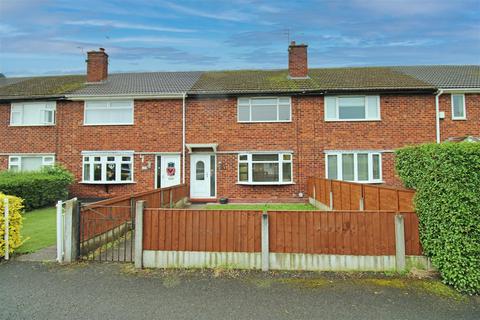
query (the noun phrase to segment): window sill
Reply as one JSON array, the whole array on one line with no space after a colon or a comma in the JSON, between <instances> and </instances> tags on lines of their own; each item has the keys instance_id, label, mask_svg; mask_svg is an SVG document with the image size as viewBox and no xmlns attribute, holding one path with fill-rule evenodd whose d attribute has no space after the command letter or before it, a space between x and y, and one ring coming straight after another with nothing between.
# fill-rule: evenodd
<instances>
[{"instance_id":1,"label":"window sill","mask_svg":"<svg viewBox=\"0 0 480 320\"><path fill-rule=\"evenodd\" d=\"M296 183L292 182L238 182L235 184L240 185L293 185Z\"/></svg>"},{"instance_id":2,"label":"window sill","mask_svg":"<svg viewBox=\"0 0 480 320\"><path fill-rule=\"evenodd\" d=\"M292 123L292 120L283 120L275 121L277 120L267 121L238 121L237 119L237 123L247 124L264 123Z\"/></svg>"},{"instance_id":3,"label":"window sill","mask_svg":"<svg viewBox=\"0 0 480 320\"><path fill-rule=\"evenodd\" d=\"M54 124L26 124L28 125L21 124L15 125L17 124L11 124L8 126L13 127L53 127L56 125Z\"/></svg>"},{"instance_id":4,"label":"window sill","mask_svg":"<svg viewBox=\"0 0 480 320\"><path fill-rule=\"evenodd\" d=\"M122 181L118 182L114 181L82 181L79 183L84 184L101 185L112 185L129 184L134 184L137 182L133 181Z\"/></svg>"},{"instance_id":5,"label":"window sill","mask_svg":"<svg viewBox=\"0 0 480 320\"><path fill-rule=\"evenodd\" d=\"M379 122L382 120L380 119L325 119L325 122Z\"/></svg>"},{"instance_id":6,"label":"window sill","mask_svg":"<svg viewBox=\"0 0 480 320\"><path fill-rule=\"evenodd\" d=\"M131 123L125 124L126 123L110 124L85 124L84 122L83 126L133 126L134 124L135 123Z\"/></svg>"},{"instance_id":7,"label":"window sill","mask_svg":"<svg viewBox=\"0 0 480 320\"><path fill-rule=\"evenodd\" d=\"M465 121L468 119L466 118L452 118L453 121Z\"/></svg>"}]
</instances>

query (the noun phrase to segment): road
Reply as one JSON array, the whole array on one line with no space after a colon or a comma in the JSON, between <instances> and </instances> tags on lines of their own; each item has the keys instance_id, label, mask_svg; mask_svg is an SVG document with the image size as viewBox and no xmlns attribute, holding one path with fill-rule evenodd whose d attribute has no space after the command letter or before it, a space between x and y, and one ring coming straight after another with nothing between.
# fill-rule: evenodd
<instances>
[{"instance_id":1,"label":"road","mask_svg":"<svg viewBox=\"0 0 480 320\"><path fill-rule=\"evenodd\" d=\"M288 273L239 272L226 270L204 271L180 271L146 270L136 271L130 264L84 263L67 266L60 266L50 263L12 261L0 264L0 319L225 319L423 319L480 319L480 297L467 297L458 295L448 288L435 281L422 281L368 274L350 274L304 273L299 276Z\"/></svg>"}]
</instances>

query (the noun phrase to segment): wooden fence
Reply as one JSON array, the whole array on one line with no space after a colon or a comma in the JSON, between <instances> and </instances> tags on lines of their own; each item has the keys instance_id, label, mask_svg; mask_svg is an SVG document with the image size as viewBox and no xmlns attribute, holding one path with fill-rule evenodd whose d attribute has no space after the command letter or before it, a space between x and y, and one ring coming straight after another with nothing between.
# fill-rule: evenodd
<instances>
[{"instance_id":1,"label":"wooden fence","mask_svg":"<svg viewBox=\"0 0 480 320\"><path fill-rule=\"evenodd\" d=\"M332 180L310 177L307 182L309 196L319 202L334 210L379 210L403 212L414 212L413 198L416 193L412 190L363 184L349 182L337 180Z\"/></svg>"},{"instance_id":2,"label":"wooden fence","mask_svg":"<svg viewBox=\"0 0 480 320\"><path fill-rule=\"evenodd\" d=\"M268 212L269 229L268 227L270 252L281 253L296 253L350 255L395 255L395 240L394 221L395 211L272 211ZM262 211L231 211L168 209L149 209L144 210L143 223L143 250L178 251L237 252L260 252L262 239L261 230ZM403 212L405 229L405 250L407 255L422 255L418 232L418 220L414 212Z\"/></svg>"},{"instance_id":3,"label":"wooden fence","mask_svg":"<svg viewBox=\"0 0 480 320\"><path fill-rule=\"evenodd\" d=\"M104 200L86 205L80 207L80 220L81 240L84 241L106 232L133 220L135 212L134 203L137 201L144 200L147 207L158 208L173 207L179 201L188 196L188 186L184 184L165 188L151 190L134 194L126 195Z\"/></svg>"}]
</instances>

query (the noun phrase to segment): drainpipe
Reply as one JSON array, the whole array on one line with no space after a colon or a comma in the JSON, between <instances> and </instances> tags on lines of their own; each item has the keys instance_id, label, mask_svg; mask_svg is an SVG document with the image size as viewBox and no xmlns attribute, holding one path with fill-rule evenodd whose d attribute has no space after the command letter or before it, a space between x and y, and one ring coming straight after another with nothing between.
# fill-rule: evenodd
<instances>
[{"instance_id":1,"label":"drainpipe","mask_svg":"<svg viewBox=\"0 0 480 320\"><path fill-rule=\"evenodd\" d=\"M183 171L182 178L182 184L185 184L185 168L186 170L185 163L185 153L186 133L186 93L183 94L182 113L182 173Z\"/></svg>"},{"instance_id":2,"label":"drainpipe","mask_svg":"<svg viewBox=\"0 0 480 320\"><path fill-rule=\"evenodd\" d=\"M441 142L440 133L440 120L439 99L440 95L444 94L443 93L443 91L441 88L437 93L435 97L435 101L436 119L436 142L439 143Z\"/></svg>"}]
</instances>

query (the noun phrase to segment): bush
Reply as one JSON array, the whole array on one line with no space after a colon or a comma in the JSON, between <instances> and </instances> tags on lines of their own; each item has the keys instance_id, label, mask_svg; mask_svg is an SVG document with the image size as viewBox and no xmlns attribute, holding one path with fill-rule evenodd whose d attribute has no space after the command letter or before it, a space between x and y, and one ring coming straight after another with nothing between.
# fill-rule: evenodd
<instances>
[{"instance_id":1,"label":"bush","mask_svg":"<svg viewBox=\"0 0 480 320\"><path fill-rule=\"evenodd\" d=\"M420 237L425 254L431 258L434 265L440 272L445 283L450 284L458 290L467 293L480 293L480 143L465 143L456 143L429 144L412 147L407 147L396 151L396 168L399 175L407 187L416 189L415 206L420 222Z\"/></svg>"},{"instance_id":2,"label":"bush","mask_svg":"<svg viewBox=\"0 0 480 320\"><path fill-rule=\"evenodd\" d=\"M21 236L22 218L21 214L23 209L22 199L12 196L7 196L1 193L0 194L0 257L5 257L5 243L4 238L5 232L4 209L4 199L8 197L9 203L9 252L12 253L22 244Z\"/></svg>"},{"instance_id":3,"label":"bush","mask_svg":"<svg viewBox=\"0 0 480 320\"><path fill-rule=\"evenodd\" d=\"M55 201L67 199L68 193L68 187L73 181L73 175L65 169L58 167L46 168L40 171L32 172L19 172L5 171L0 173L0 192L7 194L16 196L24 199L24 204L27 211L53 204Z\"/></svg>"}]
</instances>

